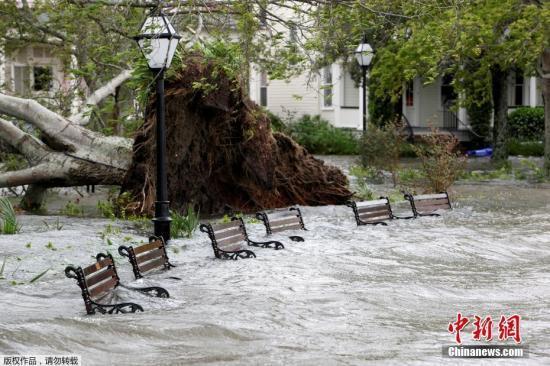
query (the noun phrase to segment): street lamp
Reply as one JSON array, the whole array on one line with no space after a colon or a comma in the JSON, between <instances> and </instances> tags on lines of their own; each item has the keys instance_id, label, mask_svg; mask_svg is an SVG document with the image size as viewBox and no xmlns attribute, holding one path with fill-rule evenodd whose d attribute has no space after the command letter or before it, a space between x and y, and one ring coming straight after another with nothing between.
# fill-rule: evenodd
<instances>
[{"instance_id":1,"label":"street lamp","mask_svg":"<svg viewBox=\"0 0 550 366\"><path fill-rule=\"evenodd\" d=\"M141 26L140 35L134 37L149 66L150 70L154 73L156 81L156 110L157 114L156 129L156 193L154 225L154 234L163 238L166 243L170 240L170 219L167 185L166 152L165 112L164 89L164 72L170 65L180 38L166 16L159 11L159 15L150 15Z\"/></svg>"},{"instance_id":2,"label":"street lamp","mask_svg":"<svg viewBox=\"0 0 550 366\"><path fill-rule=\"evenodd\" d=\"M367 70L371 62L374 55L374 52L371 46L367 41L366 35L364 35L361 43L359 44L354 53L357 60L362 69L362 80L363 102L363 133L366 133L367 121L366 98L366 82Z\"/></svg>"}]
</instances>

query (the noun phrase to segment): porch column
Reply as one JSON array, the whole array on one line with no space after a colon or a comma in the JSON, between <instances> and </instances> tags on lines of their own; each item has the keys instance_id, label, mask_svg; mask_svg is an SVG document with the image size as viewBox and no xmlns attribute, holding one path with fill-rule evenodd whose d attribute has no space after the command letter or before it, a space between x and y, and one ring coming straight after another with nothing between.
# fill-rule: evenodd
<instances>
[{"instance_id":1,"label":"porch column","mask_svg":"<svg viewBox=\"0 0 550 366\"><path fill-rule=\"evenodd\" d=\"M535 77L530 77L529 82L530 80L529 87L530 85L529 99L529 103L530 107L536 107L537 105L537 78Z\"/></svg>"}]
</instances>

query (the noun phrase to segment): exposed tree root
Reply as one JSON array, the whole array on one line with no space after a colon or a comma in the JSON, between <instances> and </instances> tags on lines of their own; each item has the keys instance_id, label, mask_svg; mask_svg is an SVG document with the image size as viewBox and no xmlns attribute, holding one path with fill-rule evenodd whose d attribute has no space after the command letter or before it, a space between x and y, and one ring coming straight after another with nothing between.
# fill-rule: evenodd
<instances>
[{"instance_id":1,"label":"exposed tree root","mask_svg":"<svg viewBox=\"0 0 550 366\"><path fill-rule=\"evenodd\" d=\"M172 209L181 210L190 204L200 209L202 213L219 213L230 207L235 210L246 212L255 210L287 206L292 204L311 205L342 204L353 194L348 189L346 176L338 169L327 165L314 157L288 137L279 133L272 133L267 115L254 103L246 97L236 81L226 77L222 71L198 56L189 57L186 67L174 79L166 82L166 112L169 197ZM140 213L152 213L155 197L155 130L156 116L152 99L144 124L138 132L134 144L134 156L121 190L130 192L137 202L135 209ZM203 85L216 85L215 90L207 91L191 87L197 80Z\"/></svg>"}]
</instances>

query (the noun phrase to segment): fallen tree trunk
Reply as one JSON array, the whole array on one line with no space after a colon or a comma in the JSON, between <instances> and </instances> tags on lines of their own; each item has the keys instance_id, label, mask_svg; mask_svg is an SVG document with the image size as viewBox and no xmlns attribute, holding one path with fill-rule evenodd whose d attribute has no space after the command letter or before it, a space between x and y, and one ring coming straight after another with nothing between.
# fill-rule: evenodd
<instances>
[{"instance_id":1,"label":"fallen tree trunk","mask_svg":"<svg viewBox=\"0 0 550 366\"><path fill-rule=\"evenodd\" d=\"M168 176L168 191L172 209L183 211L189 204L207 214L224 212L228 206L235 210L247 212L254 210L288 206L293 204L312 205L341 204L348 200L352 194L347 187L347 179L338 168L325 165L288 137L278 133L272 133L267 115L254 103L245 96L238 81L227 77L222 70L211 62L205 64L204 59L198 55L186 57L186 67L173 79L166 82L166 105ZM133 160L122 188L136 199L135 212L140 213L152 213L155 199L155 130L156 116L152 99L144 124L138 131L134 145ZM204 88L194 88L199 81Z\"/></svg>"}]
</instances>

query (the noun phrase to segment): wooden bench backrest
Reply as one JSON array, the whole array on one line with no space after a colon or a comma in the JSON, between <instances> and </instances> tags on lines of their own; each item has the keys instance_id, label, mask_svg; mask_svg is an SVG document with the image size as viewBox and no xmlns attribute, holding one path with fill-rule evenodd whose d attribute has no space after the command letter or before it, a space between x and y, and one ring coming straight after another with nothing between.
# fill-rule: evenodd
<instances>
[{"instance_id":1,"label":"wooden bench backrest","mask_svg":"<svg viewBox=\"0 0 550 366\"><path fill-rule=\"evenodd\" d=\"M300 210L297 208L292 207L273 211L269 213L265 212L260 212L256 214L256 217L264 223L268 235L274 233L289 230L305 230L305 228Z\"/></svg>"},{"instance_id":2,"label":"wooden bench backrest","mask_svg":"<svg viewBox=\"0 0 550 366\"><path fill-rule=\"evenodd\" d=\"M240 250L242 249L242 241L247 242L247 237L242 220L243 219L235 219L227 223L211 224L209 223L204 225L208 228L207 231L211 239L215 254L219 258L218 249L229 252Z\"/></svg>"},{"instance_id":3,"label":"wooden bench backrest","mask_svg":"<svg viewBox=\"0 0 550 366\"><path fill-rule=\"evenodd\" d=\"M119 284L119 279L112 256L103 254L98 254L96 263L82 269L85 284L90 297L93 300L100 298L113 289Z\"/></svg>"},{"instance_id":4,"label":"wooden bench backrest","mask_svg":"<svg viewBox=\"0 0 550 366\"><path fill-rule=\"evenodd\" d=\"M393 215L389 201L387 198L382 198L378 200L363 201L361 202L354 202L349 205L354 211L358 225L365 223L370 223L379 222L392 219Z\"/></svg>"},{"instance_id":5,"label":"wooden bench backrest","mask_svg":"<svg viewBox=\"0 0 550 366\"><path fill-rule=\"evenodd\" d=\"M158 238L153 238L150 243L146 244L133 248L134 253L136 257L136 262L140 273L144 273L155 269L162 268L167 268L168 264L168 259L165 246L163 240Z\"/></svg>"},{"instance_id":6,"label":"wooden bench backrest","mask_svg":"<svg viewBox=\"0 0 550 366\"><path fill-rule=\"evenodd\" d=\"M435 211L443 209L451 209L451 205L450 200L448 195L445 191L444 193L434 194L427 194L421 195L411 196L414 207L418 214L429 214Z\"/></svg>"}]
</instances>

